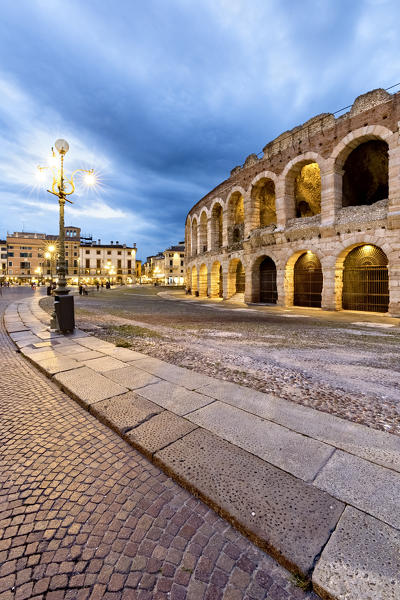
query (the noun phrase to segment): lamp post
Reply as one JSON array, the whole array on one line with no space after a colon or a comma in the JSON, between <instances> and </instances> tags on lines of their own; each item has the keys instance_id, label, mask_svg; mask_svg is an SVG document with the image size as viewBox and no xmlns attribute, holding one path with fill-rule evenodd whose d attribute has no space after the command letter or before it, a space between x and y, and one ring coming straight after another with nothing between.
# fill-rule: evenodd
<instances>
[{"instance_id":1,"label":"lamp post","mask_svg":"<svg viewBox=\"0 0 400 600\"><path fill-rule=\"evenodd\" d=\"M59 154L60 160L60 165L58 169L58 161L53 148L49 167L38 167L40 175L46 169L51 169L52 173L52 185L48 192L58 197L59 205L59 251L57 265L57 273L58 277L57 288L55 291L55 309L50 327L62 332L74 329L74 318L73 297L67 301L66 298L69 292L66 279L65 248L65 234L64 211L66 201L72 204L72 201L66 197L74 193L75 189L74 177L76 173L81 172L86 173L85 181L89 185L93 185L96 181L93 169L89 170L83 169L76 169L72 174L69 179L64 175L64 158L69 149L69 145L67 141L63 139L57 139L55 143L55 147Z\"/></svg>"}]
</instances>

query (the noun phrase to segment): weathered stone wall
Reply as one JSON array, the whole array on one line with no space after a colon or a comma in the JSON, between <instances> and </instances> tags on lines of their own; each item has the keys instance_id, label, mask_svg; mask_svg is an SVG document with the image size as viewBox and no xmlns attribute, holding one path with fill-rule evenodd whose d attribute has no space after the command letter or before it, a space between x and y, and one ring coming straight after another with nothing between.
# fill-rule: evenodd
<instances>
[{"instance_id":1,"label":"weathered stone wall","mask_svg":"<svg viewBox=\"0 0 400 600\"><path fill-rule=\"evenodd\" d=\"M231 262L241 260L246 272L246 301L256 301L258 292L253 270L259 266L261 256L271 256L277 267L278 304L290 306L293 301L293 268L298 257L305 251L312 251L320 259L324 277L322 307L326 309L341 309L341 299L343 261L350 250L359 244L372 244L381 247L389 259L390 313L400 317L400 150L398 124L400 117L400 94L391 95L383 90L375 90L357 98L349 112L336 119L333 115L325 114L312 118L303 125L283 134L265 146L263 158L259 159L254 154L249 156L242 167L234 168L229 179L223 182L198 202L190 211L187 218L187 264L193 280L193 267L199 272L202 265L202 293L211 294L217 287L211 276L213 265L217 262L222 265L224 281L224 298L228 297L234 287L229 275ZM388 146L388 169L389 197L367 206L343 206L343 168L347 158L356 147L370 140L380 140ZM303 166L317 162L321 178L321 198L320 213L296 219L296 181ZM259 181L270 181L270 189L275 191L276 223L262 227L260 198L256 192ZM244 213L244 243L233 242L230 200L233 195L243 197ZM218 205L222 207L222 247L216 248L215 241L217 227L213 220L213 208ZM205 234L201 234L202 248L193 229L194 223L197 228L203 212L208 218L207 251L204 244ZM317 213L318 205L314 200L313 211ZM207 288L205 284L205 268L207 268Z\"/></svg>"}]
</instances>

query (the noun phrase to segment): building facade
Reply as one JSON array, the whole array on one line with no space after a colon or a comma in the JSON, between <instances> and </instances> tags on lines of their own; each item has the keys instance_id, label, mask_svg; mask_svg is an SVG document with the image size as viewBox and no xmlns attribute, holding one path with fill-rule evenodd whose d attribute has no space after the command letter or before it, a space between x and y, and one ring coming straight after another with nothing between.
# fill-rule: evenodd
<instances>
[{"instance_id":1,"label":"building facade","mask_svg":"<svg viewBox=\"0 0 400 600\"><path fill-rule=\"evenodd\" d=\"M102 244L100 240L94 241L90 238L86 237L81 239L80 254L80 278L88 283L103 282L110 281L111 283L130 284L136 282L136 254L137 252L136 243L131 246L112 241L108 244Z\"/></svg>"},{"instance_id":2,"label":"building facade","mask_svg":"<svg viewBox=\"0 0 400 600\"><path fill-rule=\"evenodd\" d=\"M81 237L81 228L69 226L65 228L65 257L68 282L77 284L82 281L87 283L104 282L109 281L113 283L134 283L136 279L136 245L130 246L113 241L108 244L101 244L101 240L93 241L91 236ZM58 251L58 236L41 233L16 232L7 235L6 244L1 243L1 256L6 255L6 268L0 273L8 279L15 282L48 281L56 278L57 274L56 268ZM3 258L1 265L3 267Z\"/></svg>"},{"instance_id":3,"label":"building facade","mask_svg":"<svg viewBox=\"0 0 400 600\"><path fill-rule=\"evenodd\" d=\"M162 285L176 285L174 286L184 285L185 271L185 242L179 242L179 244L168 248L164 251L152 256L147 257L146 261L142 266L142 281L147 282L156 283Z\"/></svg>"},{"instance_id":4,"label":"building facade","mask_svg":"<svg viewBox=\"0 0 400 600\"><path fill-rule=\"evenodd\" d=\"M263 150L263 156L250 155L243 165L233 169L229 178L200 200L190 211L186 219L185 234L187 267L186 284L194 295L227 298L237 295L248 302L277 304L281 306L307 306L333 310L345 309L379 312L400 317L400 144L399 139L400 93L391 95L381 88L358 97L349 111L337 118L331 114L319 115L268 143Z\"/></svg>"}]
</instances>

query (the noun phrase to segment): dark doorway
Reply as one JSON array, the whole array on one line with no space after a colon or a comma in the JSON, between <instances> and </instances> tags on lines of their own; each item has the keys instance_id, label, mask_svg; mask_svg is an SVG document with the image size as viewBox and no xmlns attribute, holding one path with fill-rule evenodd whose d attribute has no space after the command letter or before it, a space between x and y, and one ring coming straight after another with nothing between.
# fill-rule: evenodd
<instances>
[{"instance_id":1,"label":"dark doorway","mask_svg":"<svg viewBox=\"0 0 400 600\"><path fill-rule=\"evenodd\" d=\"M260 302L265 303L269 303L276 304L277 300L276 272L276 267L274 261L270 257L266 257L260 264Z\"/></svg>"},{"instance_id":2,"label":"dark doorway","mask_svg":"<svg viewBox=\"0 0 400 600\"><path fill-rule=\"evenodd\" d=\"M321 299L323 280L323 276L320 262L317 256L308 251L300 256L295 265L294 270L294 306L321 307Z\"/></svg>"},{"instance_id":3,"label":"dark doorway","mask_svg":"<svg viewBox=\"0 0 400 600\"><path fill-rule=\"evenodd\" d=\"M218 293L218 297L223 298L223 273L222 266L220 266L219 269L219 282Z\"/></svg>"},{"instance_id":4,"label":"dark doorway","mask_svg":"<svg viewBox=\"0 0 400 600\"><path fill-rule=\"evenodd\" d=\"M386 142L376 140L372 140L361 144L351 152L344 165L343 186L343 207L365 205L370 205L380 200L388 199L388 146Z\"/></svg>"},{"instance_id":5,"label":"dark doorway","mask_svg":"<svg viewBox=\"0 0 400 600\"><path fill-rule=\"evenodd\" d=\"M378 247L371 245L364 245L354 249L349 253L344 262L343 279L343 290L342 301L343 309L360 311L383 312L387 312L389 303L389 282L387 265L388 261L384 252Z\"/></svg>"},{"instance_id":6,"label":"dark doorway","mask_svg":"<svg viewBox=\"0 0 400 600\"><path fill-rule=\"evenodd\" d=\"M236 268L236 293L241 293L245 292L245 271L244 271L242 263L239 261Z\"/></svg>"}]
</instances>

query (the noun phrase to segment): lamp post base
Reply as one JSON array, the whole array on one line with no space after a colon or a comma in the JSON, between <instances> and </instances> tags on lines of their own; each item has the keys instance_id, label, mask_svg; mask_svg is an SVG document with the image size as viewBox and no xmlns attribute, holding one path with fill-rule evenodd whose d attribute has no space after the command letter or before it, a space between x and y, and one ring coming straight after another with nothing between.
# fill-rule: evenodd
<instances>
[{"instance_id":1,"label":"lamp post base","mask_svg":"<svg viewBox=\"0 0 400 600\"><path fill-rule=\"evenodd\" d=\"M50 324L50 328L61 333L73 332L75 327L74 308L74 300L73 296L69 296L65 293L60 295L55 295L54 310Z\"/></svg>"}]
</instances>

